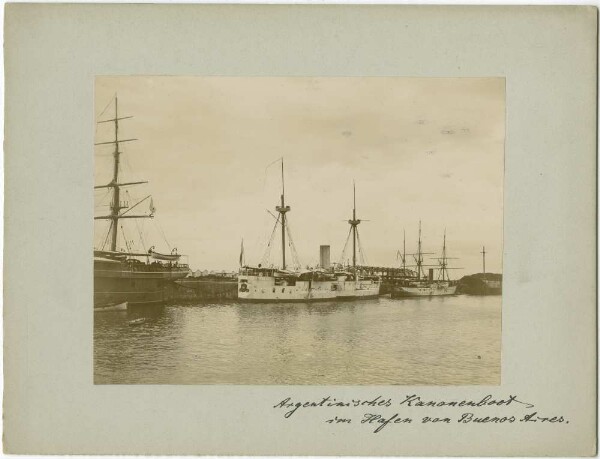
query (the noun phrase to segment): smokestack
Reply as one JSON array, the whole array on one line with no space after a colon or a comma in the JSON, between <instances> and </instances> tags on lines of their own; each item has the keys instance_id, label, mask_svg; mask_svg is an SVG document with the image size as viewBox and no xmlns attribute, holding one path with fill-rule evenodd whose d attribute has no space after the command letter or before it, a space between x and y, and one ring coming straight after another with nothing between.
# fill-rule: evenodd
<instances>
[{"instance_id":1,"label":"smokestack","mask_svg":"<svg viewBox=\"0 0 600 459\"><path fill-rule=\"evenodd\" d=\"M429 268L428 272L429 276L428 275L429 281L433 281L434 279L434 270L433 268Z\"/></svg>"},{"instance_id":2,"label":"smokestack","mask_svg":"<svg viewBox=\"0 0 600 459\"><path fill-rule=\"evenodd\" d=\"M330 268L330 246L328 245L321 245L320 248L320 264L321 268L326 269Z\"/></svg>"}]
</instances>

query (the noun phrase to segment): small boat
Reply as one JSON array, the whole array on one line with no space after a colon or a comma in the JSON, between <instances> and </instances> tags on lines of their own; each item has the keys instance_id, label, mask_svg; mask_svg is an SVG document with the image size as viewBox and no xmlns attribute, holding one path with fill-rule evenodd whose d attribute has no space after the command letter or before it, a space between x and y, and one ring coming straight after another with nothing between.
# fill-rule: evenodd
<instances>
[{"instance_id":1,"label":"small boat","mask_svg":"<svg viewBox=\"0 0 600 459\"><path fill-rule=\"evenodd\" d=\"M121 303L115 303L109 304L105 306L101 306L95 305L94 308L94 312L107 312L122 311L126 311L127 309L127 302L123 302Z\"/></svg>"},{"instance_id":2,"label":"small boat","mask_svg":"<svg viewBox=\"0 0 600 459\"><path fill-rule=\"evenodd\" d=\"M146 318L138 318L130 321L128 323L129 326L135 326L140 325L146 322Z\"/></svg>"}]
</instances>

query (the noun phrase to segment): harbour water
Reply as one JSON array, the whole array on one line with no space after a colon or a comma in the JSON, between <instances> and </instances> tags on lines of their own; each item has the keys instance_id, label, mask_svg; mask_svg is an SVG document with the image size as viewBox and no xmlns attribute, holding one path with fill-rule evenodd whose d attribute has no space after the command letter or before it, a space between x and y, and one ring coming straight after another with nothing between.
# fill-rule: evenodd
<instances>
[{"instance_id":1,"label":"harbour water","mask_svg":"<svg viewBox=\"0 0 600 459\"><path fill-rule=\"evenodd\" d=\"M392 385L500 385L501 341L501 296L459 296L395 299L387 297L345 302L262 304L237 302L214 304L177 305L131 311L96 313L94 317L94 380L96 384L231 384ZM147 319L139 325L129 326L130 321L142 317Z\"/></svg>"}]
</instances>

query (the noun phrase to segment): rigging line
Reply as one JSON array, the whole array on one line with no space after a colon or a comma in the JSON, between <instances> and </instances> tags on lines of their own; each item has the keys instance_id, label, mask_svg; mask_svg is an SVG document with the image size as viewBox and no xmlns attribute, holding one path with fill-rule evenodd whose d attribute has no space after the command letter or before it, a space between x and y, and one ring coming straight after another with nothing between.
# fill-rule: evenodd
<instances>
[{"instance_id":1,"label":"rigging line","mask_svg":"<svg viewBox=\"0 0 600 459\"><path fill-rule=\"evenodd\" d=\"M108 103L105 107L100 114L97 115L97 118L101 117L106 111L115 99L116 97L116 92L111 99L110 99Z\"/></svg>"},{"instance_id":2,"label":"rigging line","mask_svg":"<svg viewBox=\"0 0 600 459\"><path fill-rule=\"evenodd\" d=\"M103 228L100 232L100 234L101 250L104 250L104 248L110 239L110 235L112 228L112 221L108 220L102 223L104 223L101 228ZM104 242L102 244L102 242L103 237L104 238Z\"/></svg>"},{"instance_id":3,"label":"rigging line","mask_svg":"<svg viewBox=\"0 0 600 459\"><path fill-rule=\"evenodd\" d=\"M361 262L363 266L366 265L367 265L367 258L362 247L362 243L361 242L359 233L358 228L356 228L356 232L358 245Z\"/></svg>"},{"instance_id":4,"label":"rigging line","mask_svg":"<svg viewBox=\"0 0 600 459\"><path fill-rule=\"evenodd\" d=\"M111 221L103 244L102 245L101 250L104 250L105 247L107 242L108 242L108 239L111 232L112 227L114 223L115 222Z\"/></svg>"},{"instance_id":5,"label":"rigging line","mask_svg":"<svg viewBox=\"0 0 600 459\"><path fill-rule=\"evenodd\" d=\"M267 170L272 166L277 163L281 161L283 161L283 157L280 157L272 162L266 166L264 170L263 183L263 194L266 187L267 177Z\"/></svg>"},{"instance_id":6,"label":"rigging line","mask_svg":"<svg viewBox=\"0 0 600 459\"><path fill-rule=\"evenodd\" d=\"M352 227L350 227L345 244L344 245L340 258L340 260L339 264L342 266L345 258L349 240L351 235L352 229Z\"/></svg>"},{"instance_id":7,"label":"rigging line","mask_svg":"<svg viewBox=\"0 0 600 459\"><path fill-rule=\"evenodd\" d=\"M108 219L105 221L95 221L94 230L94 250L101 250L102 242L104 238L105 232L105 228L109 223ZM99 230L97 229L96 224L98 225L98 228L102 228Z\"/></svg>"},{"instance_id":8,"label":"rigging line","mask_svg":"<svg viewBox=\"0 0 600 459\"><path fill-rule=\"evenodd\" d=\"M283 160L283 157L281 157L275 160L265 167L265 171L270 167L275 164L278 163L278 162Z\"/></svg>"},{"instance_id":9,"label":"rigging line","mask_svg":"<svg viewBox=\"0 0 600 459\"><path fill-rule=\"evenodd\" d=\"M121 225L121 229L125 244L126 248L129 253L131 253L131 250L127 240L127 238L124 231L123 225Z\"/></svg>"},{"instance_id":10,"label":"rigging line","mask_svg":"<svg viewBox=\"0 0 600 459\"><path fill-rule=\"evenodd\" d=\"M122 158L124 158L125 167L125 171L129 174L130 178L133 174L133 168L132 168L128 158L130 158L129 157L128 153L127 155L123 155Z\"/></svg>"},{"instance_id":11,"label":"rigging line","mask_svg":"<svg viewBox=\"0 0 600 459\"><path fill-rule=\"evenodd\" d=\"M97 206L94 207L101 207L108 196L110 196L111 192L110 190L106 191L105 191L103 196L101 197L99 202Z\"/></svg>"},{"instance_id":12,"label":"rigging line","mask_svg":"<svg viewBox=\"0 0 600 459\"><path fill-rule=\"evenodd\" d=\"M358 251L359 259L359 264L364 266L365 265L364 254L361 247L360 243L360 239L358 231L357 232L357 236L356 234L357 240Z\"/></svg>"},{"instance_id":13,"label":"rigging line","mask_svg":"<svg viewBox=\"0 0 600 459\"><path fill-rule=\"evenodd\" d=\"M96 116L96 120L102 116L106 111L112 103L116 96L116 92L102 111L101 113ZM97 134L98 125L98 122L96 122L95 125L95 138Z\"/></svg>"},{"instance_id":14,"label":"rigging line","mask_svg":"<svg viewBox=\"0 0 600 459\"><path fill-rule=\"evenodd\" d=\"M145 201L149 198L151 198L151 195L149 195L147 196L141 200L137 202L137 203L130 207L124 212L120 215L122 216L126 214L140 204Z\"/></svg>"},{"instance_id":15,"label":"rigging line","mask_svg":"<svg viewBox=\"0 0 600 459\"><path fill-rule=\"evenodd\" d=\"M297 268L301 268L301 265L298 254L295 247L293 240L289 223L289 218L286 223L286 228L289 240L289 245L291 249L292 255L292 260Z\"/></svg>"},{"instance_id":16,"label":"rigging line","mask_svg":"<svg viewBox=\"0 0 600 459\"><path fill-rule=\"evenodd\" d=\"M278 227L279 222L281 214L279 214L276 221L269 239L269 241L266 248L262 258L261 261L261 265L266 265L270 257L271 247L272 249L272 243L274 239L275 234Z\"/></svg>"},{"instance_id":17,"label":"rigging line","mask_svg":"<svg viewBox=\"0 0 600 459\"><path fill-rule=\"evenodd\" d=\"M340 258L339 264L343 266L344 264L344 260L346 259L348 247L348 244L351 236L352 228L350 228L344 245L341 253Z\"/></svg>"},{"instance_id":18,"label":"rigging line","mask_svg":"<svg viewBox=\"0 0 600 459\"><path fill-rule=\"evenodd\" d=\"M142 232L139 227L138 220L139 219L134 219L136 227L136 230L137 228L140 239L140 243L141 242L144 252L146 252L146 245L143 236Z\"/></svg>"},{"instance_id":19,"label":"rigging line","mask_svg":"<svg viewBox=\"0 0 600 459\"><path fill-rule=\"evenodd\" d=\"M268 243L267 246L263 259L261 261L263 265L267 265L268 264L270 260L270 256L273 245L274 240L278 226L280 216L278 216Z\"/></svg>"},{"instance_id":20,"label":"rigging line","mask_svg":"<svg viewBox=\"0 0 600 459\"><path fill-rule=\"evenodd\" d=\"M169 249L170 250L172 250L172 248L167 239L162 227L158 221L159 220L154 219L156 225L160 231L163 237L163 238Z\"/></svg>"}]
</instances>

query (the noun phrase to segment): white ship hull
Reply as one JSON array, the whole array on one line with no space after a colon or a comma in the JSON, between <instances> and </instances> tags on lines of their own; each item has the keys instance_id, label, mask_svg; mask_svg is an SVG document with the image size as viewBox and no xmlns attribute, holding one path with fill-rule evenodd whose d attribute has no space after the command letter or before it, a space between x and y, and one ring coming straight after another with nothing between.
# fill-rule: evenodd
<instances>
[{"instance_id":1,"label":"white ship hull","mask_svg":"<svg viewBox=\"0 0 600 459\"><path fill-rule=\"evenodd\" d=\"M427 296L431 296L454 295L456 292L457 286L453 285L452 286L446 283L433 283L431 284L426 284L415 286L399 286L395 288L392 294L392 297Z\"/></svg>"},{"instance_id":2,"label":"white ship hull","mask_svg":"<svg viewBox=\"0 0 600 459\"><path fill-rule=\"evenodd\" d=\"M360 280L356 281L343 281L337 282L337 298L344 299L374 297L379 295L380 291L380 281L366 280Z\"/></svg>"},{"instance_id":3,"label":"white ship hull","mask_svg":"<svg viewBox=\"0 0 600 459\"><path fill-rule=\"evenodd\" d=\"M374 297L379 295L380 287L380 281L366 280L353 281L339 280L297 280L293 282L285 281L279 278L268 276L259 276L239 275L238 280L238 299L242 301L269 302L301 302Z\"/></svg>"},{"instance_id":4,"label":"white ship hull","mask_svg":"<svg viewBox=\"0 0 600 459\"><path fill-rule=\"evenodd\" d=\"M238 299L244 301L271 302L308 301L331 300L336 299L336 292L333 286L337 282L327 281L297 281L292 285L276 282L276 278L267 276L263 277L257 276L240 276L238 279Z\"/></svg>"}]
</instances>

